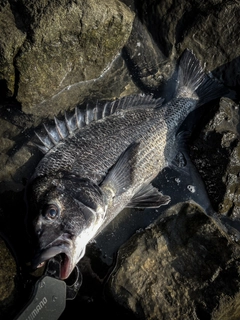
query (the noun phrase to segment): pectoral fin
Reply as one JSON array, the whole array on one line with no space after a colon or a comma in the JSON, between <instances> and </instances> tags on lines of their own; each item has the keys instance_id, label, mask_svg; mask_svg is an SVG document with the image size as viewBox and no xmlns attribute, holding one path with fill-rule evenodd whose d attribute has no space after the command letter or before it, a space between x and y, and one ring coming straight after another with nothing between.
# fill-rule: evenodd
<instances>
[{"instance_id":1,"label":"pectoral fin","mask_svg":"<svg viewBox=\"0 0 240 320\"><path fill-rule=\"evenodd\" d=\"M171 199L169 196L165 195L158 191L159 190L151 185L153 184L149 184L140 189L134 196L131 200L131 202L126 206L129 208L156 208L162 206L160 205L165 205L169 203Z\"/></svg>"},{"instance_id":2,"label":"pectoral fin","mask_svg":"<svg viewBox=\"0 0 240 320\"><path fill-rule=\"evenodd\" d=\"M139 145L139 143L133 143L123 152L114 166L112 167L104 180L101 185L101 189L105 192L107 196L112 198L121 194L127 190L131 185L132 181L132 168L131 159L133 159Z\"/></svg>"}]
</instances>

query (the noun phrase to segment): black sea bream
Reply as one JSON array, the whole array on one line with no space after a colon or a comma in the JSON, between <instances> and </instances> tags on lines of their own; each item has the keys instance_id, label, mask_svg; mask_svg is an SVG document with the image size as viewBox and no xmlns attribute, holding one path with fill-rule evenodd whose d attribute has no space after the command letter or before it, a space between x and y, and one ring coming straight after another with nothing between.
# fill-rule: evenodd
<instances>
[{"instance_id":1,"label":"black sea bream","mask_svg":"<svg viewBox=\"0 0 240 320\"><path fill-rule=\"evenodd\" d=\"M34 231L38 241L38 246L34 260L34 266L39 266L52 257L61 253L64 257L61 269L61 278L67 278L79 260L83 257L87 243L92 239L113 219L126 207L157 207L169 203L170 197L159 192L151 183L161 170L172 162L177 153L177 140L176 135L180 126L189 113L202 104L221 96L224 91L223 87L205 75L198 61L190 51L186 50L182 56L179 65L177 87L175 97L169 102L164 104L162 99L155 99L150 96L132 96L108 103L101 107L97 105L93 108L88 109L84 112L77 108L74 115L64 121L55 120L55 128L49 128L45 126L46 136L38 136L42 143L41 148L45 155L37 167L28 187L29 218L33 221ZM224 229L223 224L217 222L220 229ZM212 218L217 221L217 216ZM228 233L227 229L222 231Z\"/></svg>"}]
</instances>

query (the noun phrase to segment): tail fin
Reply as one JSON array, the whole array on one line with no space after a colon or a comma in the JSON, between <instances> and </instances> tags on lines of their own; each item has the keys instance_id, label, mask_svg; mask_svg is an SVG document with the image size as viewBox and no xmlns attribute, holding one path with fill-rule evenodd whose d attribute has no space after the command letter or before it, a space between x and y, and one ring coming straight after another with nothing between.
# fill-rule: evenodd
<instances>
[{"instance_id":1,"label":"tail fin","mask_svg":"<svg viewBox=\"0 0 240 320\"><path fill-rule=\"evenodd\" d=\"M178 83L177 94L178 96L185 95L183 96L189 95L189 99L190 98L201 84L205 75L201 66L200 63L192 52L188 49L186 49L183 53L180 59L178 73Z\"/></svg>"},{"instance_id":2,"label":"tail fin","mask_svg":"<svg viewBox=\"0 0 240 320\"><path fill-rule=\"evenodd\" d=\"M180 59L178 74L178 78L177 97L191 98L199 100L198 105L202 105L212 100L219 98L229 92L228 90L224 85L219 83L218 81L211 78L206 75L203 70L198 59L195 56L188 48L183 53Z\"/></svg>"}]
</instances>

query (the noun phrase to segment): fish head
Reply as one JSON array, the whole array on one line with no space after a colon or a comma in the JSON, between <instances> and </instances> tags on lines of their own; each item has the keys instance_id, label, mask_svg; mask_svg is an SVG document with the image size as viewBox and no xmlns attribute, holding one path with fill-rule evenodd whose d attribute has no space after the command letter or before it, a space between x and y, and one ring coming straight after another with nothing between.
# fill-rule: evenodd
<instances>
[{"instance_id":1,"label":"fish head","mask_svg":"<svg viewBox=\"0 0 240 320\"><path fill-rule=\"evenodd\" d=\"M80 179L73 176L59 179L44 177L37 178L30 184L28 194L28 222L29 230L35 240L35 255L32 262L33 268L41 267L48 260L59 254L62 256L61 273L60 277L65 280L71 273L76 265L83 256L88 242L95 236L97 231L102 224L104 220L106 209L103 195L99 186L86 179Z\"/></svg>"}]
</instances>

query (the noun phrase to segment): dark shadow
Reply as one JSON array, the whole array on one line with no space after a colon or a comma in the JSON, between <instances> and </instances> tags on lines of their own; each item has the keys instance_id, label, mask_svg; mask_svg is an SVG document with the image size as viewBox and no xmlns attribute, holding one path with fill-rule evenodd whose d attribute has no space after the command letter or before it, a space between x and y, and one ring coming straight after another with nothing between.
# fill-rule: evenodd
<instances>
[{"instance_id":1,"label":"dark shadow","mask_svg":"<svg viewBox=\"0 0 240 320\"><path fill-rule=\"evenodd\" d=\"M26 14L26 9L24 5L23 1L19 1L11 0L7 2L9 2L11 10L15 20L16 27L21 31L24 33L26 33L27 32L29 27L27 27L30 23L29 16L30 15Z\"/></svg>"},{"instance_id":2,"label":"dark shadow","mask_svg":"<svg viewBox=\"0 0 240 320\"><path fill-rule=\"evenodd\" d=\"M218 67L213 70L212 71L213 76L214 76L219 79L224 83L228 83L228 87L231 91L229 98L234 99L232 100L239 101L240 99L240 57L236 57L236 58L229 62Z\"/></svg>"},{"instance_id":3,"label":"dark shadow","mask_svg":"<svg viewBox=\"0 0 240 320\"><path fill-rule=\"evenodd\" d=\"M14 279L15 287L14 308L8 309L6 310L6 314L4 314L4 309L0 310L0 314L7 320L13 319L17 310L21 309L27 298L31 292L32 288L29 281L30 280L26 263L30 258L31 251L25 227L25 208L23 192L18 192L6 191L0 195L1 202L0 227L0 238L3 239L16 263L16 275Z\"/></svg>"},{"instance_id":4,"label":"dark shadow","mask_svg":"<svg viewBox=\"0 0 240 320\"><path fill-rule=\"evenodd\" d=\"M7 81L5 80L0 80L0 104L1 104L5 101L7 100L10 95L10 93L7 86Z\"/></svg>"}]
</instances>

